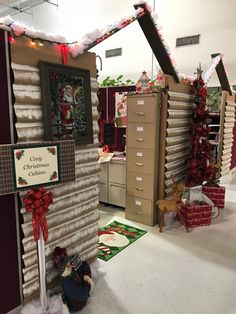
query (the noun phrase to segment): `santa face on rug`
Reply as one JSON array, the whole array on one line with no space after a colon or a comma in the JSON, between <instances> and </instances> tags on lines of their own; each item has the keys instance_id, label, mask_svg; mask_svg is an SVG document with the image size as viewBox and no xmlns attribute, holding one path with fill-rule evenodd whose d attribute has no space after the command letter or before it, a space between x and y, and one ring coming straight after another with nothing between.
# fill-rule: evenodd
<instances>
[{"instance_id":1,"label":"santa face on rug","mask_svg":"<svg viewBox=\"0 0 236 314\"><path fill-rule=\"evenodd\" d=\"M107 246L112 247L123 247L128 245L129 243L129 241L126 236L113 231L99 231L98 233L99 239L99 243L102 243Z\"/></svg>"}]
</instances>

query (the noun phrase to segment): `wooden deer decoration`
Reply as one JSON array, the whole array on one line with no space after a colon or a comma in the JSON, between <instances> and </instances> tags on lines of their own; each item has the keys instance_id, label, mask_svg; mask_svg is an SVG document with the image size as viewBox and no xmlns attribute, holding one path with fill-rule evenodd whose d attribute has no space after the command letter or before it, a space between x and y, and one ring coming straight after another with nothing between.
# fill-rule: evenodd
<instances>
[{"instance_id":1,"label":"wooden deer decoration","mask_svg":"<svg viewBox=\"0 0 236 314\"><path fill-rule=\"evenodd\" d=\"M178 215L181 221L184 225L186 229L187 233L188 232L188 228L184 221L180 212L179 209L181 201L181 197L184 189L185 188L185 184L181 182L179 183L176 182L173 176L172 177L173 184L172 182L173 199L171 200L158 200L156 204L158 205L160 212L161 212L160 217L159 231L162 232L162 229L164 224L165 214L168 212L176 212Z\"/></svg>"}]
</instances>

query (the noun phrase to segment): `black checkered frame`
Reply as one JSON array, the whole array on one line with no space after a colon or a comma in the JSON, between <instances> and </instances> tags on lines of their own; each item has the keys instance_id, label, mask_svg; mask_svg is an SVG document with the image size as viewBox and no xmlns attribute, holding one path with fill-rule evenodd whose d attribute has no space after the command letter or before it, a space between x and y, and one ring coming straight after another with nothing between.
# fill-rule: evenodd
<instances>
[{"instance_id":1,"label":"black checkered frame","mask_svg":"<svg viewBox=\"0 0 236 314\"><path fill-rule=\"evenodd\" d=\"M18 192L15 186L14 181L14 168L13 159L12 155L13 149L19 149L23 147L34 148L32 147L46 146L59 145L59 159L60 183L65 183L75 181L75 142L72 140L68 141L51 141L36 143L23 143L11 145L0 145L0 195L9 194ZM29 186L24 189L29 190ZM55 182L51 184L55 185ZM34 187L32 186L30 188Z\"/></svg>"}]
</instances>

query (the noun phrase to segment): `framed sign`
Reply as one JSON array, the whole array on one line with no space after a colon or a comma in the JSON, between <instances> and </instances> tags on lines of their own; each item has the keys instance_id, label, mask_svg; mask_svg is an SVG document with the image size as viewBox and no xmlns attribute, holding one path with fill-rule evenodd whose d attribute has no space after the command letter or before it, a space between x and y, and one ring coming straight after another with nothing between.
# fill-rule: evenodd
<instances>
[{"instance_id":1,"label":"framed sign","mask_svg":"<svg viewBox=\"0 0 236 314\"><path fill-rule=\"evenodd\" d=\"M75 144L73 140L65 141L55 141L36 143L24 143L0 145L0 195L15 193L21 190L28 190L33 187L53 185L60 183L66 183L75 181Z\"/></svg>"},{"instance_id":2,"label":"framed sign","mask_svg":"<svg viewBox=\"0 0 236 314\"><path fill-rule=\"evenodd\" d=\"M45 140L65 140L74 139L77 144L81 145L93 143L93 131L92 116L91 97L90 74L89 70L63 65L40 61L39 65L40 69L41 85L42 96L43 114L45 129Z\"/></svg>"},{"instance_id":3,"label":"framed sign","mask_svg":"<svg viewBox=\"0 0 236 314\"><path fill-rule=\"evenodd\" d=\"M42 145L38 147L25 147L23 146L19 148L12 148L12 153L14 169L14 181L16 190L39 186L46 186L52 184L60 183L59 153L59 145L54 145L50 146Z\"/></svg>"}]
</instances>

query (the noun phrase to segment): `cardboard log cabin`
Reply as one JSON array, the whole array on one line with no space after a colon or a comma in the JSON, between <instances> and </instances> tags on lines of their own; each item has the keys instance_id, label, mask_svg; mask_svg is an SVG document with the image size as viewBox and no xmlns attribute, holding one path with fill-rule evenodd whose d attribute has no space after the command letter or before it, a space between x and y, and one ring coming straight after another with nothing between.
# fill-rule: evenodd
<instances>
[{"instance_id":1,"label":"cardboard log cabin","mask_svg":"<svg viewBox=\"0 0 236 314\"><path fill-rule=\"evenodd\" d=\"M90 70L94 144L86 145L76 149L76 182L62 186L58 186L51 189L54 195L54 201L47 216L49 228L49 240L46 246L46 260L48 289L52 288L57 272L53 269L52 256L53 249L58 245L66 247L70 253L79 252L83 258L91 261L96 258L97 252L96 241L97 243L98 215L97 209L98 203L98 176L99 166L97 162L98 157L96 148L98 144L97 137L98 130L97 125L98 116L97 111L97 97L96 92L98 87L96 76L95 54L87 52L74 60L68 55L68 65ZM1 44L0 49L0 79L1 99L0 144L9 144L25 142L44 141L44 130L38 65L40 60L61 64L61 54L55 47L45 42L43 47L29 48L29 39L23 36L18 38L14 44L8 42L9 28L1 26L0 33ZM190 85L180 82L177 74L158 34L150 14L144 5L138 5L134 8L143 7L145 12L138 21L165 75L165 88L162 94L163 102L161 130L162 134L160 146L160 178L156 178L160 183L160 191L156 198L162 198L169 195L170 178L173 173L180 181L186 170L186 159L189 149L189 132L191 125L190 117L193 106L193 97ZM1 266L0 270L1 274L3 295L0 300L0 310L5 313L38 296L39 286L36 243L33 241L31 221L31 215L22 208L21 199L24 193L14 194L0 196L0 202L2 210L2 225L0 231L0 240L2 252ZM180 114L177 120L175 113Z\"/></svg>"},{"instance_id":2,"label":"cardboard log cabin","mask_svg":"<svg viewBox=\"0 0 236 314\"><path fill-rule=\"evenodd\" d=\"M162 199L171 197L172 193L171 187L172 183L171 177L174 176L178 182L183 180L185 176L187 167L187 158L189 154L190 148L189 140L192 121L191 117L194 107L194 100L193 91L190 83L184 80L180 80L167 52L162 40L154 24L150 14L146 14L138 20L141 27L161 68L164 75L164 79L162 87L162 100L160 126L159 159L159 175L157 179L159 185L156 199ZM154 213L154 224L158 222L158 214ZM139 5L144 8L145 8L145 5ZM138 5L134 7L137 9Z\"/></svg>"},{"instance_id":3,"label":"cardboard log cabin","mask_svg":"<svg viewBox=\"0 0 236 314\"><path fill-rule=\"evenodd\" d=\"M152 224L158 223L158 211L155 206L156 200L166 198L171 197L172 193L171 185L172 183L171 177L174 176L178 182L183 180L186 174L187 164L187 159L190 149L189 141L190 137L190 131L192 123L191 117L194 107L194 99L192 87L190 82L185 80L180 80L178 75L172 63L169 55L159 34L146 4L133 5L135 9L143 8L144 12L137 20L164 74L161 95L162 99L160 123L160 136L157 143L158 158L157 162L159 163L157 173L159 173L155 184L158 185L156 196L153 202L153 213Z\"/></svg>"},{"instance_id":4,"label":"cardboard log cabin","mask_svg":"<svg viewBox=\"0 0 236 314\"><path fill-rule=\"evenodd\" d=\"M47 275L48 289L52 288L56 275L52 262L52 252L55 246L60 245L68 248L70 255L78 251L83 258L91 261L96 258L97 252L96 241L97 243L98 215L97 209L98 203L98 173L99 169L97 151L98 142L97 137L98 130L97 123L98 118L97 109L98 102L96 93L98 88L96 76L95 54L87 52L75 59L68 56L68 65L80 68L89 69L91 78L91 99L94 143L76 149L76 182L53 188L54 202L47 216L49 228L49 240L46 246ZM44 128L42 116L41 91L39 85L39 73L38 62L42 60L61 64L61 53L49 44L44 42L44 47L28 48L28 39L23 36L17 39L15 44L10 45L8 39L9 28L1 26L0 33L0 81L1 99L0 144L5 144L23 142L43 141ZM156 200L171 197L171 176L174 175L177 181L182 181L186 172L191 124L191 116L194 106L193 92L190 84L185 81L180 81L156 28L150 13L145 4L137 4L134 9L143 8L145 12L137 19L164 74L160 130L161 134L159 146L159 177L155 179L159 184ZM33 240L30 214L25 212L20 200L22 192L19 196L15 194L0 196L0 200L2 220L0 231L0 242L2 254L0 269L3 294L0 300L0 311L6 313L37 296L39 287L36 245ZM103 40L99 40L88 46L88 50Z\"/></svg>"},{"instance_id":5,"label":"cardboard log cabin","mask_svg":"<svg viewBox=\"0 0 236 314\"><path fill-rule=\"evenodd\" d=\"M96 75L96 57L94 53L87 52L75 60L68 55L68 66L90 70L91 96L92 122L93 143L81 146L76 146L75 158L76 164L76 181L71 183L58 185L50 188L53 194L53 202L47 215L47 219L49 230L49 238L45 248L48 290L52 289L57 272L53 265L52 253L56 246L66 247L69 255L79 252L83 259L90 261L96 260L97 254L97 235L99 214L97 208L99 203L98 198L99 188L98 190L99 171L97 147L98 143L97 137L98 131L97 121L98 117L97 108L98 104L97 95L98 85ZM44 142L45 126L43 122L39 68L39 60L62 64L61 52L57 47L45 42L43 47L38 46L33 48L29 47L30 39L23 36L18 38L14 44L10 44L8 38L10 29L2 26L0 30L0 81L1 101L0 130L0 144L9 144L27 142ZM0 272L1 276L1 284L0 313L6 313L37 296L38 296L39 287L37 246L33 239L31 213L25 211L22 204L22 197L26 192L0 196L1 218L0 238L1 258Z\"/></svg>"},{"instance_id":6,"label":"cardboard log cabin","mask_svg":"<svg viewBox=\"0 0 236 314\"><path fill-rule=\"evenodd\" d=\"M217 161L220 165L220 176L224 176L229 174L232 164L233 156L235 156L236 152L233 151L233 146L235 139L233 129L234 131L235 121L236 95L234 91L232 91L230 85L223 62L222 57L219 62L216 66L216 70L222 90L222 94L220 108L220 123L219 134L218 157ZM216 57L220 54L211 54L212 58Z\"/></svg>"}]
</instances>

